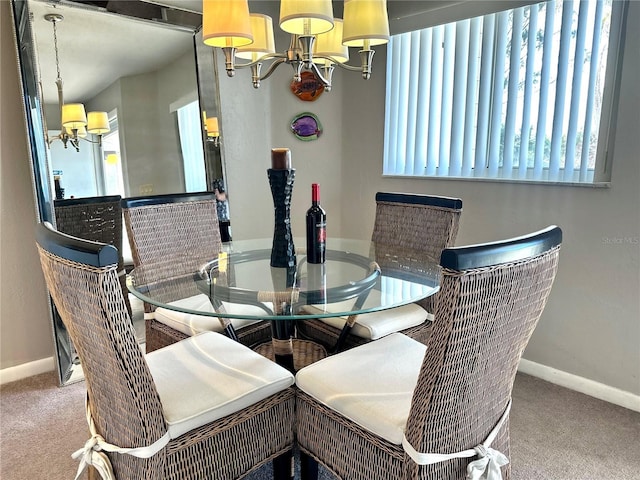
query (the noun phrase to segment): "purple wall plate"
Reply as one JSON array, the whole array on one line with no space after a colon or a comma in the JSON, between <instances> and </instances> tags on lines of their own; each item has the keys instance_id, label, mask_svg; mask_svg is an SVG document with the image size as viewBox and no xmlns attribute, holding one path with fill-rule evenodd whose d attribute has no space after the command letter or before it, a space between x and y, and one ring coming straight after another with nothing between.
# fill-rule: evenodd
<instances>
[{"instance_id":1,"label":"purple wall plate","mask_svg":"<svg viewBox=\"0 0 640 480\"><path fill-rule=\"evenodd\" d=\"M317 116L309 112L305 112L295 116L292 121L290 127L294 135L299 139L305 141L310 141L318 139L322 133L322 126Z\"/></svg>"}]
</instances>

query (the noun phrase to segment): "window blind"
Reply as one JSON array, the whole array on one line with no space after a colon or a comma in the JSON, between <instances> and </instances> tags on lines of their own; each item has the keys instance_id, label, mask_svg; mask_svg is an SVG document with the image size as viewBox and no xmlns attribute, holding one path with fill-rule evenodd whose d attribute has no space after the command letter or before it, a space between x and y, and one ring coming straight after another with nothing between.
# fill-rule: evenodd
<instances>
[{"instance_id":1,"label":"window blind","mask_svg":"<svg viewBox=\"0 0 640 480\"><path fill-rule=\"evenodd\" d=\"M389 175L468 177L567 182L593 182L597 160L604 87L610 77L607 68L610 35L617 24L611 22L612 15L621 2L584 0L580 1L549 1L391 36L387 52L387 81L383 173Z\"/></svg>"}]
</instances>

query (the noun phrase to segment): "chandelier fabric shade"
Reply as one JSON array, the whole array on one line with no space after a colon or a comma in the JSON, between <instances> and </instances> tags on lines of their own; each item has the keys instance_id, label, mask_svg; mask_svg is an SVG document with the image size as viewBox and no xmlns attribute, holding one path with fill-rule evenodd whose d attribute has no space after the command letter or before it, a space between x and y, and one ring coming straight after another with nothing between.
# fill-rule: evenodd
<instances>
[{"instance_id":1,"label":"chandelier fabric shade","mask_svg":"<svg viewBox=\"0 0 640 480\"><path fill-rule=\"evenodd\" d=\"M280 28L287 33L301 35L315 35L329 31L333 28L333 10L331 0L281 0L280 9Z\"/></svg>"},{"instance_id":2,"label":"chandelier fabric shade","mask_svg":"<svg viewBox=\"0 0 640 480\"><path fill-rule=\"evenodd\" d=\"M207 136L207 141L212 142L215 147L218 147L220 144L220 135L219 122L217 117L205 117L205 128Z\"/></svg>"},{"instance_id":3,"label":"chandelier fabric shade","mask_svg":"<svg viewBox=\"0 0 640 480\"><path fill-rule=\"evenodd\" d=\"M334 28L328 32L318 35L314 47L314 62L318 64L324 65L332 63L330 59L322 58L322 56L326 56L331 57L341 63L346 63L349 59L349 48L342 44L343 30L344 24L342 19L335 18L334 21Z\"/></svg>"},{"instance_id":4,"label":"chandelier fabric shade","mask_svg":"<svg viewBox=\"0 0 640 480\"><path fill-rule=\"evenodd\" d=\"M210 117L206 119L206 125L207 135L211 137L217 137L220 135L218 118L216 117Z\"/></svg>"},{"instance_id":5,"label":"chandelier fabric shade","mask_svg":"<svg viewBox=\"0 0 640 480\"><path fill-rule=\"evenodd\" d=\"M251 27L254 40L252 44L242 47L236 49L236 57L251 60L255 60L259 55L275 53L275 45L272 18L266 15L253 13L255 14L250 14Z\"/></svg>"},{"instance_id":6,"label":"chandelier fabric shade","mask_svg":"<svg viewBox=\"0 0 640 480\"><path fill-rule=\"evenodd\" d=\"M87 118L87 132L94 134L99 135L110 132L109 121L107 112L93 111L88 113Z\"/></svg>"},{"instance_id":7,"label":"chandelier fabric shade","mask_svg":"<svg viewBox=\"0 0 640 480\"><path fill-rule=\"evenodd\" d=\"M388 43L390 37L388 21L388 16L386 8L386 2L379 0L345 0L344 5L344 21L343 44L349 47L363 47L367 41L370 46L379 45Z\"/></svg>"},{"instance_id":8,"label":"chandelier fabric shade","mask_svg":"<svg viewBox=\"0 0 640 480\"><path fill-rule=\"evenodd\" d=\"M80 103L74 103L70 104L66 104L62 105L61 116L62 126L72 130L77 130L87 125L87 116L85 110L84 105Z\"/></svg>"},{"instance_id":9,"label":"chandelier fabric shade","mask_svg":"<svg viewBox=\"0 0 640 480\"><path fill-rule=\"evenodd\" d=\"M254 39L252 34L249 10L247 0L203 0L203 40L206 45L223 48L228 47L238 48L251 44Z\"/></svg>"}]
</instances>

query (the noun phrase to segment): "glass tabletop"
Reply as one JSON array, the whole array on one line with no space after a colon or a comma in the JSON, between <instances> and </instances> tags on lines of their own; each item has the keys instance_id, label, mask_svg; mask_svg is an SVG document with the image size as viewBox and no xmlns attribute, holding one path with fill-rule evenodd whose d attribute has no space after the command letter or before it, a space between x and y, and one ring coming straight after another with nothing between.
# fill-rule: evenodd
<instances>
[{"instance_id":1,"label":"glass tabletop","mask_svg":"<svg viewBox=\"0 0 640 480\"><path fill-rule=\"evenodd\" d=\"M129 290L140 299L155 306L191 314L243 319L284 320L344 316L371 312L393 308L420 300L435 293L439 287L439 266L435 260L424 258L421 252L406 251L365 241L328 238L325 264L307 263L304 248L296 247L296 266L289 268L270 267L270 260L272 239L235 241L224 244L223 251L214 258L204 260L192 258L185 251L177 263L174 259L167 259L166 265L160 264L135 268L129 275L128 284ZM305 240L295 238L293 244L304 246ZM248 308L236 308L244 304Z\"/></svg>"}]
</instances>

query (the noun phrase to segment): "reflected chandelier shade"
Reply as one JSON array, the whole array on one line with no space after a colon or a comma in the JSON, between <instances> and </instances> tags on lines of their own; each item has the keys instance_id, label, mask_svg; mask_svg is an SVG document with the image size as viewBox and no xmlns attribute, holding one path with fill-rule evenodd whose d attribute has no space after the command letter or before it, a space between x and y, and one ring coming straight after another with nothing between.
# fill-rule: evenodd
<instances>
[{"instance_id":1,"label":"reflected chandelier shade","mask_svg":"<svg viewBox=\"0 0 640 480\"><path fill-rule=\"evenodd\" d=\"M220 143L220 134L218 118L216 117L208 117L207 118L205 114L205 129L207 133L207 141L213 142L214 146L218 147Z\"/></svg>"},{"instance_id":2,"label":"reflected chandelier shade","mask_svg":"<svg viewBox=\"0 0 640 480\"><path fill-rule=\"evenodd\" d=\"M107 112L92 111L87 114L83 103L74 103L64 104L63 83L61 76L59 62L59 55L57 39L57 23L61 22L64 18L61 14L47 14L44 18L53 24L53 34L56 66L57 72L56 82L58 93L58 100L61 117L61 133L54 137L49 137L47 128L44 129L47 136L47 144L49 145L56 140L61 140L66 148L70 143L79 153L79 140L82 139L89 142L101 145L102 135L110 131L109 122ZM97 143L87 138L87 134L97 135Z\"/></svg>"},{"instance_id":3,"label":"reflected chandelier shade","mask_svg":"<svg viewBox=\"0 0 640 480\"><path fill-rule=\"evenodd\" d=\"M359 71L364 79L369 79L374 51L371 47L389 42L389 30L386 0L344 0L344 20L333 18L332 0L281 0L279 24L281 29L291 35L289 48L283 53L276 53L272 18L266 15L249 13L248 0L203 0L203 40L206 45L222 48L225 56L225 66L228 76L234 76L236 68L251 67L253 88L259 88L261 80L268 78L278 66L285 63L291 65L294 71L294 81L300 81L302 70L311 70L324 86L326 91L330 91L335 66L352 71ZM350 47L358 47L361 62L360 66L348 65ZM267 60L273 60L266 72L262 74L262 63ZM236 64L235 57L248 60L250 63Z\"/></svg>"}]
</instances>

